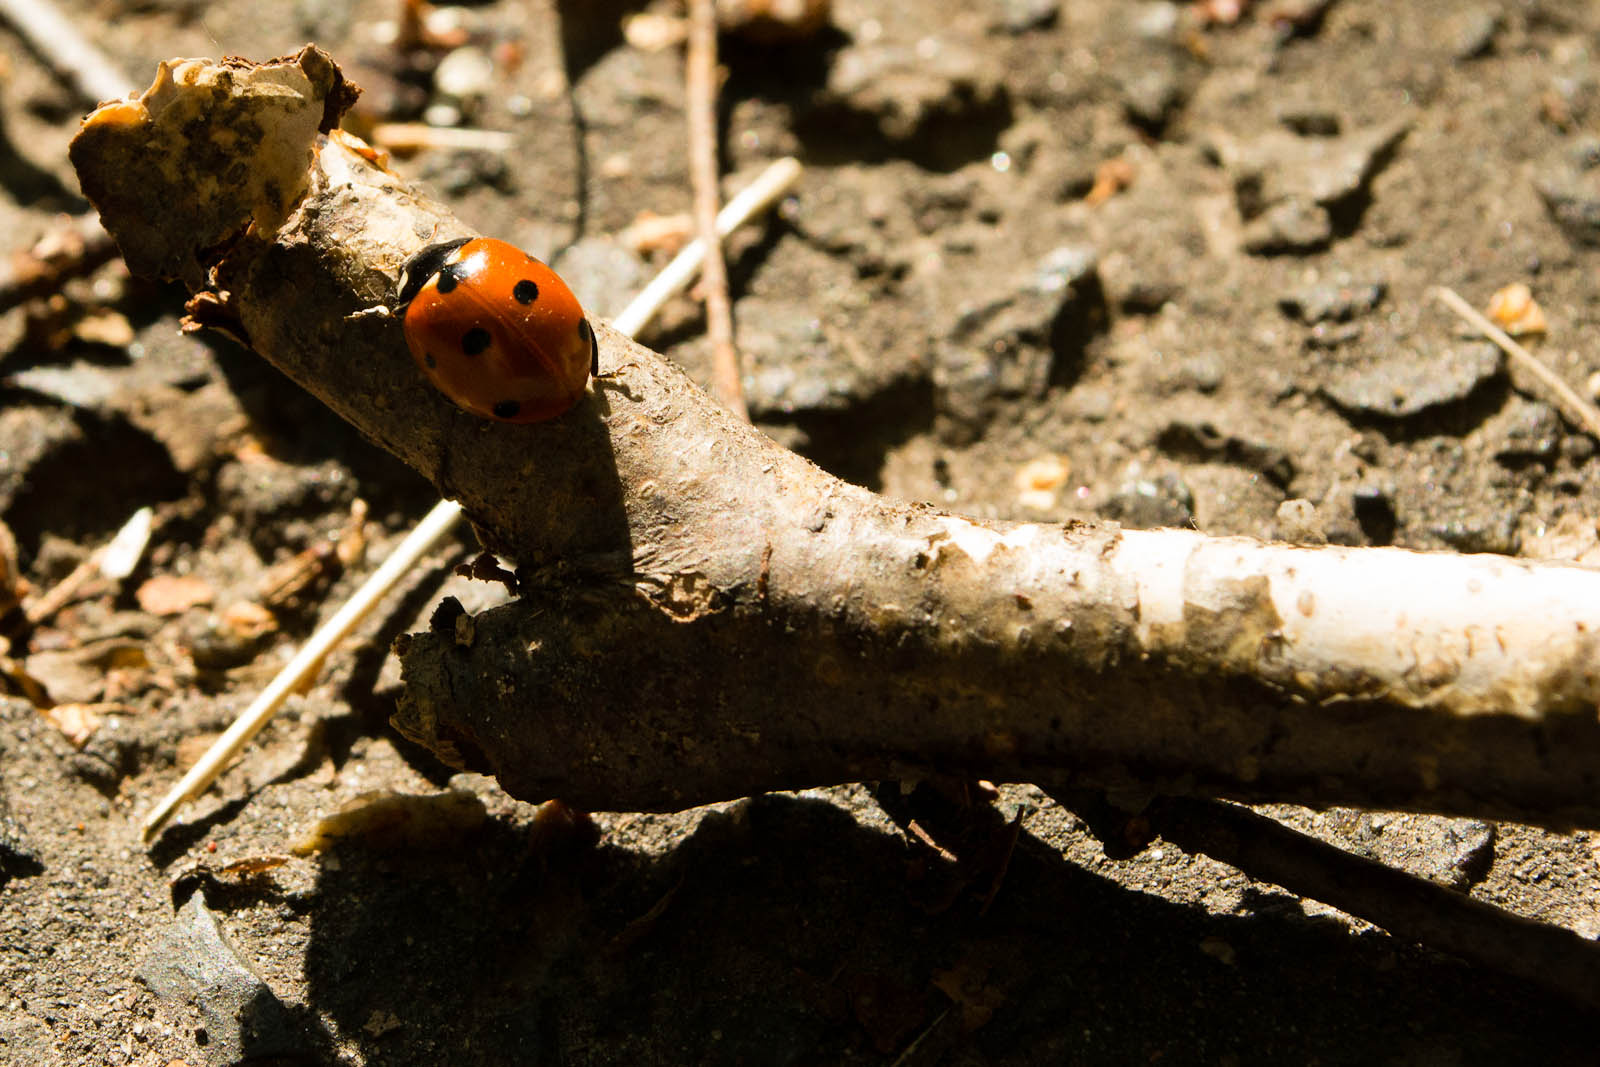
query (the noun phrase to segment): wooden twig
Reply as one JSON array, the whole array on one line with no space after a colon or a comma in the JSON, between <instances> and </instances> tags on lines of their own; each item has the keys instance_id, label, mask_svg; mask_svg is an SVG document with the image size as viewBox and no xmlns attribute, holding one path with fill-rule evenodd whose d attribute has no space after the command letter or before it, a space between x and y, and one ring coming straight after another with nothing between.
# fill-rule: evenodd
<instances>
[{"instance_id":1,"label":"wooden twig","mask_svg":"<svg viewBox=\"0 0 1600 1067\"><path fill-rule=\"evenodd\" d=\"M0 0L0 20L7 21L35 52L89 104L118 99L137 91L135 86L102 51L79 32L76 25L47 0ZM54 290L66 279L90 272L117 254L116 246L91 215L72 220L70 230L77 240L77 249L66 249L59 257L46 257L26 252L15 255L12 262L0 268L0 313Z\"/></svg>"},{"instance_id":2,"label":"wooden twig","mask_svg":"<svg viewBox=\"0 0 1600 1067\"><path fill-rule=\"evenodd\" d=\"M0 0L0 18L10 23L29 45L56 73L74 87L87 103L93 104L124 98L137 89L107 55L80 33L76 25L58 10L50 0Z\"/></svg>"},{"instance_id":3,"label":"wooden twig","mask_svg":"<svg viewBox=\"0 0 1600 1067\"><path fill-rule=\"evenodd\" d=\"M1440 301L1481 332L1508 355L1516 365L1527 371L1544 387L1555 404L1575 426L1600 438L1600 410L1585 400L1553 371L1524 347L1495 325L1450 288L1440 287L1434 291Z\"/></svg>"},{"instance_id":4,"label":"wooden twig","mask_svg":"<svg viewBox=\"0 0 1600 1067\"><path fill-rule=\"evenodd\" d=\"M474 128L452 127L441 127L418 122L386 122L373 125L370 138L374 145L400 153L413 152L425 149L445 149L501 153L509 151L514 145L515 137L509 132Z\"/></svg>"},{"instance_id":5,"label":"wooden twig","mask_svg":"<svg viewBox=\"0 0 1600 1067\"><path fill-rule=\"evenodd\" d=\"M136 568L148 544L154 521L154 510L147 506L136 510L110 542L94 552L58 583L37 597L26 601L23 606L24 614L29 624L36 626L47 621L76 598L87 584L98 576L118 581L127 578Z\"/></svg>"},{"instance_id":6,"label":"wooden twig","mask_svg":"<svg viewBox=\"0 0 1600 1067\"><path fill-rule=\"evenodd\" d=\"M1591 786L1600 763L1600 572L1493 557L1262 544L1177 530L1125 531L1033 525L998 527L879 500L717 423L666 375L637 373L627 383L656 432L628 448L620 426L610 440L624 485L683 486L687 497L637 503L630 569L595 546L586 582L540 586L538 597L478 614L468 648L446 633L411 635L401 656L406 689L395 722L401 731L463 763L491 768L506 790L527 800L555 796L589 810L668 810L778 789L941 773L1015 782L1070 772L1086 787L1429 812L1557 825L1600 826L1600 800ZM683 668L699 662L737 665L718 672ZM643 362L643 349L624 349L617 359ZM566 501L564 485L541 486ZM569 541L563 559L585 554Z\"/></svg>"},{"instance_id":7,"label":"wooden twig","mask_svg":"<svg viewBox=\"0 0 1600 1067\"><path fill-rule=\"evenodd\" d=\"M716 119L717 75L716 0L690 0L687 57L688 150L696 230L706 252L701 281L712 360L712 393L738 417L748 420L737 350L734 343L731 309L726 268L716 222L719 202Z\"/></svg>"},{"instance_id":8,"label":"wooden twig","mask_svg":"<svg viewBox=\"0 0 1600 1067\"><path fill-rule=\"evenodd\" d=\"M1527 919L1379 862L1352 854L1237 805L1184 798L1161 798L1143 812L1155 834L1187 851L1203 853L1237 868L1253 879L1274 883L1298 895L1326 903L1405 939L1544 987L1591 1010L1600 1009L1600 946L1562 927Z\"/></svg>"}]
</instances>

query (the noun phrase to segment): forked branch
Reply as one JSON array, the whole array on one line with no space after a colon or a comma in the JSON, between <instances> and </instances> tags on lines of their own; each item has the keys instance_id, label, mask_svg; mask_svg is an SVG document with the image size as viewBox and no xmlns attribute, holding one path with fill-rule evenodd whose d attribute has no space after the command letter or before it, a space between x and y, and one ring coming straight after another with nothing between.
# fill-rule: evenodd
<instances>
[{"instance_id":1,"label":"forked branch","mask_svg":"<svg viewBox=\"0 0 1600 1067\"><path fill-rule=\"evenodd\" d=\"M601 328L602 378L568 416L531 427L483 423L457 410L415 373L394 320L353 314L388 298L397 266L422 243L467 233L464 225L331 127L349 91L326 56L310 50L271 64L171 66L144 100L106 106L88 119L72 150L85 188L135 269L182 278L195 290L194 321L227 328L464 506L490 546L520 562L521 601L402 640L407 692L395 725L458 764L492 770L512 794L603 809L675 808L754 792L939 770L1010 781L1044 777L1127 791L1401 808L1600 826L1600 574L1587 569L1385 549L1307 548L1104 526L983 523L885 499L837 480L730 416L657 354ZM206 183L189 180L192 158L228 161ZM268 138L238 137L241 121L273 132Z\"/></svg>"}]
</instances>

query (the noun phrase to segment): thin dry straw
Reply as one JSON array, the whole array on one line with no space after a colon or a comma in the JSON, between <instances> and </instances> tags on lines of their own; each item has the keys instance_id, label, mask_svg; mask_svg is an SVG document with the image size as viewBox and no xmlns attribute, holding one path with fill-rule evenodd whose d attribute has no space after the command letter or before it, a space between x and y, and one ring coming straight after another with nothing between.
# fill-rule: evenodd
<instances>
[{"instance_id":1,"label":"thin dry straw","mask_svg":"<svg viewBox=\"0 0 1600 1067\"><path fill-rule=\"evenodd\" d=\"M1515 364L1530 372L1549 392L1556 403L1574 424L1600 438L1600 411L1586 401L1553 371L1524 347L1495 325L1450 288L1440 287L1434 291L1438 298L1457 314L1480 331L1505 352Z\"/></svg>"}]
</instances>

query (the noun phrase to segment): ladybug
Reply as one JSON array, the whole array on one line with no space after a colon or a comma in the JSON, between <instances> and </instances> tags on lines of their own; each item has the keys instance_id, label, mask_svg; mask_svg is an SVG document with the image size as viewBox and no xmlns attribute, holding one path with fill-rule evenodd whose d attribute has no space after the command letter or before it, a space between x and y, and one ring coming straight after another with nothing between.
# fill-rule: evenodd
<instances>
[{"instance_id":1,"label":"ladybug","mask_svg":"<svg viewBox=\"0 0 1600 1067\"><path fill-rule=\"evenodd\" d=\"M428 379L457 405L480 417L518 423L551 420L576 405L591 374L598 376L598 346L594 331L572 291L546 264L502 240L478 237L431 244L410 257L401 269L396 312L403 312L403 332L412 357Z\"/></svg>"}]
</instances>

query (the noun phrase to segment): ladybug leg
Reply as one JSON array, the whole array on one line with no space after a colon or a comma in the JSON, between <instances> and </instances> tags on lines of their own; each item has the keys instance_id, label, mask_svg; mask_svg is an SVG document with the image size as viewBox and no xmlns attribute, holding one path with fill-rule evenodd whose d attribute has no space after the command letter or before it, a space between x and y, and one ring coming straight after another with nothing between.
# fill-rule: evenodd
<instances>
[{"instance_id":1,"label":"ladybug leg","mask_svg":"<svg viewBox=\"0 0 1600 1067\"><path fill-rule=\"evenodd\" d=\"M620 365L610 370L602 372L592 377L597 395L601 391L603 382L605 390L615 389L631 399L638 399L637 395L624 380L625 372L639 365L634 362L628 362Z\"/></svg>"},{"instance_id":2,"label":"ladybug leg","mask_svg":"<svg viewBox=\"0 0 1600 1067\"><path fill-rule=\"evenodd\" d=\"M624 368L620 367L608 372L602 372L600 368L597 336L592 328L588 331L591 345L591 358L590 377L598 381L615 378Z\"/></svg>"},{"instance_id":3,"label":"ladybug leg","mask_svg":"<svg viewBox=\"0 0 1600 1067\"><path fill-rule=\"evenodd\" d=\"M385 304L379 304L362 309L345 316L345 321L353 321L371 317L384 318L395 317L396 310Z\"/></svg>"}]
</instances>

